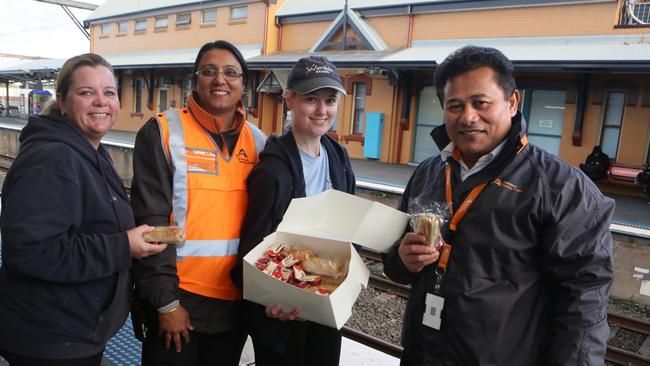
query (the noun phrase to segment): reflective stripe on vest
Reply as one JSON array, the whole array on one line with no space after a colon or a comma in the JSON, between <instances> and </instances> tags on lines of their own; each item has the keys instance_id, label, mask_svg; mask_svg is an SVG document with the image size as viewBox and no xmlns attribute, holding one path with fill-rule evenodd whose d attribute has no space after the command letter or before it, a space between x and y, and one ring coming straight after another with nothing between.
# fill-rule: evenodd
<instances>
[{"instance_id":1,"label":"reflective stripe on vest","mask_svg":"<svg viewBox=\"0 0 650 366\"><path fill-rule=\"evenodd\" d=\"M168 127L169 150L172 166L176 167L173 171L173 194L172 198L173 212L173 225L178 226L185 227L187 212L187 169L180 169L177 167L186 167L185 154L185 150L184 132L183 127L179 113L177 109L170 109L164 112Z\"/></svg>"},{"instance_id":2,"label":"reflective stripe on vest","mask_svg":"<svg viewBox=\"0 0 650 366\"><path fill-rule=\"evenodd\" d=\"M171 224L184 227L186 232L186 243L176 246L177 258L176 266L180 288L203 296L227 300L241 299L241 293L232 283L230 272L236 263L239 243L239 234L247 206L246 178L258 160L259 151L265 144L264 133L248 122L243 125L232 155L224 156L210 135L199 124L188 110L171 109L158 116L163 150L170 164L173 183Z\"/></svg>"},{"instance_id":3,"label":"reflective stripe on vest","mask_svg":"<svg viewBox=\"0 0 650 366\"><path fill-rule=\"evenodd\" d=\"M238 251L239 239L232 239L230 240L187 240L181 245L177 246L177 256L185 257L190 256L204 257L221 256L232 256L237 255Z\"/></svg>"}]
</instances>

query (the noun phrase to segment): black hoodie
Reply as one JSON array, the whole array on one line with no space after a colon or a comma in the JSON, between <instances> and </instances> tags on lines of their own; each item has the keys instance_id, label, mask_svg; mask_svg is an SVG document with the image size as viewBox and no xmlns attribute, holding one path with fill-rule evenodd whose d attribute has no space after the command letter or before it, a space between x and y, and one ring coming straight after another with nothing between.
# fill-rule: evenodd
<instances>
[{"instance_id":1,"label":"black hoodie","mask_svg":"<svg viewBox=\"0 0 650 366\"><path fill-rule=\"evenodd\" d=\"M20 355L37 358L81 358L96 354L104 349L106 341L116 333L126 320L129 308L130 275L131 255L126 230L134 227L133 215L121 182L105 149L101 146L96 150L76 126L59 116L32 116L20 135L21 149L4 182L2 194L2 214L0 218L3 262L0 268L0 348Z\"/></svg>"},{"instance_id":2,"label":"black hoodie","mask_svg":"<svg viewBox=\"0 0 650 366\"><path fill-rule=\"evenodd\" d=\"M239 254L238 261L232 272L233 283L242 289L242 262L244 256L268 235L276 230L293 198L305 197L305 183L300 155L293 135L291 131L279 136L272 136L268 139L259 161L247 179L248 193L248 206L240 236ZM267 347L282 353L286 345L288 333L293 322L284 322L265 316L263 306L247 302L245 322L250 335ZM354 194L355 186L355 179L346 150L330 137L325 135L321 137L321 143L327 152L332 189Z\"/></svg>"}]
</instances>

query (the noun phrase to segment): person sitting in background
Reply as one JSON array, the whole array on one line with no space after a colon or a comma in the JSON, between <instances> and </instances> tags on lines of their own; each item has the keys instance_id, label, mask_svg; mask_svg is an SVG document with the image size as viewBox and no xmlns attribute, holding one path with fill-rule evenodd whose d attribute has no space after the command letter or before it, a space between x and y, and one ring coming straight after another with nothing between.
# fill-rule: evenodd
<instances>
[{"instance_id":1,"label":"person sitting in background","mask_svg":"<svg viewBox=\"0 0 650 366\"><path fill-rule=\"evenodd\" d=\"M299 60L289 73L284 97L292 119L291 127L283 135L270 137L260 157L260 161L248 178L248 206L242 229L237 267L233 270L233 282L242 288L242 258L269 234L275 231L282 219L292 199L315 195L331 188L353 194L355 189L355 179L346 150L327 134L335 120L340 99L345 92L336 68L328 59L318 56L311 56ZM278 365L291 366L333 366L339 364L341 336L339 331L313 322L293 320L299 315L299 309L283 309L278 306L263 306L246 301L245 323L253 341L256 366Z\"/></svg>"},{"instance_id":2,"label":"person sitting in background","mask_svg":"<svg viewBox=\"0 0 650 366\"><path fill-rule=\"evenodd\" d=\"M584 164L580 164L579 167L592 181L596 181L602 178L606 177L610 165L610 161L608 155L601 151L601 147L597 145L593 147L592 153L588 155Z\"/></svg>"},{"instance_id":3,"label":"person sitting in background","mask_svg":"<svg viewBox=\"0 0 650 366\"><path fill-rule=\"evenodd\" d=\"M643 171L638 174L637 175L635 179L636 184L645 185L644 190L646 195L647 201L650 205L650 163L648 163L648 164Z\"/></svg>"},{"instance_id":4,"label":"person sitting in background","mask_svg":"<svg viewBox=\"0 0 650 366\"><path fill-rule=\"evenodd\" d=\"M18 155L8 172L2 190L2 213L0 220L2 239L2 266L0 272L0 353L12 366L31 365L100 365L106 342L122 327L128 315L132 283L130 273L132 258L140 258L160 252L166 246L146 243L141 235L154 229L146 225L135 227L133 214L121 180L114 168L110 156L99 142L116 121L119 108L116 84L111 65L97 54L84 54L67 60L58 75L55 101L48 102L41 116L31 116L20 136L21 147Z\"/></svg>"}]
</instances>

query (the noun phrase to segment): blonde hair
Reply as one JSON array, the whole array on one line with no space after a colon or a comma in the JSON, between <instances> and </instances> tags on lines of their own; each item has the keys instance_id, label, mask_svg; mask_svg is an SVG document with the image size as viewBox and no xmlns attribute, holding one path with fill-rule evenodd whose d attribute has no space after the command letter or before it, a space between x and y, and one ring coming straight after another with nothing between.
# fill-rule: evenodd
<instances>
[{"instance_id":1,"label":"blonde hair","mask_svg":"<svg viewBox=\"0 0 650 366\"><path fill-rule=\"evenodd\" d=\"M65 98L72 82L72 76L74 71L79 68L85 66L95 67L98 66L103 66L109 69L111 73L114 73L112 65L102 57L96 54L90 53L75 56L67 60L63 65L58 74L56 85L56 99ZM54 113L60 113L60 109L57 100L51 99L44 106L41 113L43 115L48 115Z\"/></svg>"}]
</instances>

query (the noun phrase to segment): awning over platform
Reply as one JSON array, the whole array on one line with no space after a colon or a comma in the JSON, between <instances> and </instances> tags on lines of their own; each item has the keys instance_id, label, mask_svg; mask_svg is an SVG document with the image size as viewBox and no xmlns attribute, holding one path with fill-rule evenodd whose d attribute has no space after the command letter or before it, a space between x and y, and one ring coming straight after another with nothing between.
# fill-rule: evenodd
<instances>
[{"instance_id":1,"label":"awning over platform","mask_svg":"<svg viewBox=\"0 0 650 366\"><path fill-rule=\"evenodd\" d=\"M413 46L390 55L383 59L384 62L405 64L412 63L418 65L424 61L440 63L453 51L468 44L498 48L514 63L517 68L544 69L554 68L565 69L601 69L650 70L650 34L646 35L547 37L524 37L414 41Z\"/></svg>"},{"instance_id":2,"label":"awning over platform","mask_svg":"<svg viewBox=\"0 0 650 366\"><path fill-rule=\"evenodd\" d=\"M36 60L28 61L0 68L0 80L13 82L16 81L29 81L55 79L58 71L62 66L66 59L40 59Z\"/></svg>"},{"instance_id":3,"label":"awning over platform","mask_svg":"<svg viewBox=\"0 0 650 366\"><path fill-rule=\"evenodd\" d=\"M300 58L314 54L326 56L340 68L375 67L394 69L414 69L425 68L432 69L452 52L460 47L470 44L497 48L510 58L518 69L554 70L609 70L650 71L650 35L623 35L556 37L521 37L474 39L430 40L413 41L412 47L392 49L383 51L327 51L314 53L306 52L278 52L248 59L250 69L281 68L290 68Z\"/></svg>"},{"instance_id":4,"label":"awning over platform","mask_svg":"<svg viewBox=\"0 0 650 366\"><path fill-rule=\"evenodd\" d=\"M254 57L247 61L249 68L256 70L274 68L285 68L289 69L301 58L311 55L321 55L326 57L339 67L347 67L351 68L358 67L367 67L380 66L386 62L382 61L388 56L402 49L390 49L381 51L370 51L366 50L358 51L332 51L310 52L284 52L282 51L270 54Z\"/></svg>"},{"instance_id":5,"label":"awning over platform","mask_svg":"<svg viewBox=\"0 0 650 366\"><path fill-rule=\"evenodd\" d=\"M102 54L113 66L116 69L143 68L157 68L180 67L192 67L200 48L192 48L190 49L158 50L152 51L132 52L122 53ZM254 44L252 45L235 45L246 60L261 55L261 44Z\"/></svg>"}]
</instances>

